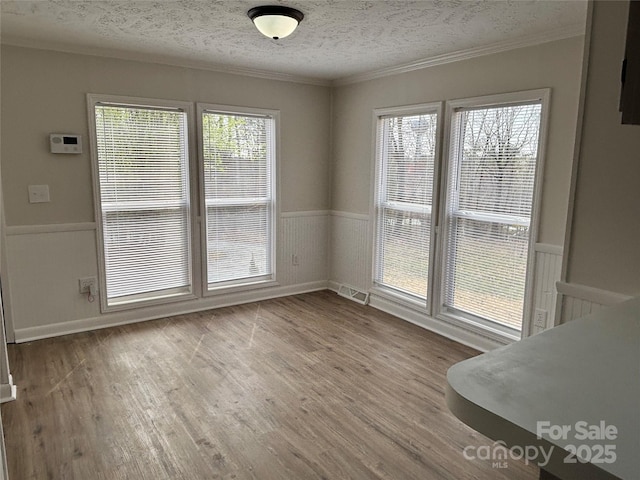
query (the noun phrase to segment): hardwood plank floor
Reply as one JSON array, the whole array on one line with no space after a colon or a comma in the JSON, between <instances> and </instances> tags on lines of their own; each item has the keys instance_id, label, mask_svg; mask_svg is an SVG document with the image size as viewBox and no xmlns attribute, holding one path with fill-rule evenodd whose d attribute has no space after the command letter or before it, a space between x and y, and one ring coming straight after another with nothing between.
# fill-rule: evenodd
<instances>
[{"instance_id":1,"label":"hardwood plank floor","mask_svg":"<svg viewBox=\"0 0 640 480\"><path fill-rule=\"evenodd\" d=\"M461 452L466 445L492 445L491 441L462 424L448 412L444 399L445 375L449 365L474 355L475 351L367 306L362 306L326 291L197 313L17 345L8 346L12 371L19 388L17 401L2 405L2 410L11 480L40 479L116 480L121 479L343 479L537 479L537 468L510 459L508 469L494 469L489 461L466 461Z\"/></svg>"}]
</instances>

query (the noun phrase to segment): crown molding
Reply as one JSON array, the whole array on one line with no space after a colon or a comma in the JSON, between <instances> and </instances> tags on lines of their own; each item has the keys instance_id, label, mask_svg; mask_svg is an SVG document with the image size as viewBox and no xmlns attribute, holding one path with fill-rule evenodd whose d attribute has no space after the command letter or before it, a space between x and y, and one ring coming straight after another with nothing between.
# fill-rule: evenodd
<instances>
[{"instance_id":1,"label":"crown molding","mask_svg":"<svg viewBox=\"0 0 640 480\"><path fill-rule=\"evenodd\" d=\"M475 58L507 51L585 35L585 25L575 24L564 28L494 43L489 45L460 50L450 53L435 56L404 64L340 78L332 81L331 86L342 86L419 70L431 67Z\"/></svg>"},{"instance_id":2,"label":"crown molding","mask_svg":"<svg viewBox=\"0 0 640 480\"><path fill-rule=\"evenodd\" d=\"M249 68L215 64L203 61L183 59L172 56L158 55L95 47L88 47L64 43L46 42L18 37L2 35L1 44L4 45L84 55L159 64L186 68L190 68L234 75L246 76L272 80L320 86L331 86L331 81L327 79L317 78Z\"/></svg>"},{"instance_id":3,"label":"crown molding","mask_svg":"<svg viewBox=\"0 0 640 480\"><path fill-rule=\"evenodd\" d=\"M331 80L242 67L216 64L202 61L182 59L177 57L81 46L64 43L55 43L2 35L1 44L20 47L127 60L204 70L221 73L320 86L342 86L419 70L431 67L532 46L584 35L585 25L575 24L563 28L482 46L426 58L412 62Z\"/></svg>"}]
</instances>

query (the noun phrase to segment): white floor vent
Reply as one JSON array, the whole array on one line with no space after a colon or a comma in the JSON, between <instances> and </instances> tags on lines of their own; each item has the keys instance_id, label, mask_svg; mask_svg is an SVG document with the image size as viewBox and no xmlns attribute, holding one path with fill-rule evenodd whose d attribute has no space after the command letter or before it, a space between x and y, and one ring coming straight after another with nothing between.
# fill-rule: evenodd
<instances>
[{"instance_id":1,"label":"white floor vent","mask_svg":"<svg viewBox=\"0 0 640 480\"><path fill-rule=\"evenodd\" d=\"M363 305L367 305L369 300L369 293L363 292L356 289L347 285L342 284L339 287L337 292L339 295L352 300Z\"/></svg>"}]
</instances>

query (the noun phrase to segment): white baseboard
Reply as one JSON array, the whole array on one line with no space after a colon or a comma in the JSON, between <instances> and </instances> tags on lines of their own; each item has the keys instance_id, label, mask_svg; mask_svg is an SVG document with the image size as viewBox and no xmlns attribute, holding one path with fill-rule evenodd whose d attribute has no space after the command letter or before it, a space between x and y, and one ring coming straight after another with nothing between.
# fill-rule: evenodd
<instances>
[{"instance_id":1,"label":"white baseboard","mask_svg":"<svg viewBox=\"0 0 640 480\"><path fill-rule=\"evenodd\" d=\"M8 383L4 384L0 384L0 403L4 403L15 400L17 397L17 387L13 383L13 379L11 374L8 374Z\"/></svg>"},{"instance_id":2,"label":"white baseboard","mask_svg":"<svg viewBox=\"0 0 640 480\"><path fill-rule=\"evenodd\" d=\"M445 322L428 316L424 313L375 294L371 294L369 298L369 306L385 312L423 328L480 351L486 352L508 344L508 342L502 342ZM340 284L334 281L328 281L328 289L337 293Z\"/></svg>"},{"instance_id":3,"label":"white baseboard","mask_svg":"<svg viewBox=\"0 0 640 480\"><path fill-rule=\"evenodd\" d=\"M265 300L327 289L328 281L317 281L307 283L285 286L278 286L258 290L237 292L219 297L207 297L188 302L163 305L134 310L110 313L101 316L33 327L15 329L15 343L21 343L41 339L129 324L171 316Z\"/></svg>"},{"instance_id":4,"label":"white baseboard","mask_svg":"<svg viewBox=\"0 0 640 480\"><path fill-rule=\"evenodd\" d=\"M337 292L340 284L333 281L317 281L296 285L272 287L260 290L236 292L225 296L222 302L220 297L208 297L180 304L171 304L130 311L116 312L97 317L88 318L46 325L16 329L15 336L18 343L123 325L188 313L259 301L328 289ZM448 338L481 351L488 351L504 345L505 343L436 319L380 296L372 296L369 304L373 307ZM0 385L0 402L15 399L15 386Z\"/></svg>"}]
</instances>

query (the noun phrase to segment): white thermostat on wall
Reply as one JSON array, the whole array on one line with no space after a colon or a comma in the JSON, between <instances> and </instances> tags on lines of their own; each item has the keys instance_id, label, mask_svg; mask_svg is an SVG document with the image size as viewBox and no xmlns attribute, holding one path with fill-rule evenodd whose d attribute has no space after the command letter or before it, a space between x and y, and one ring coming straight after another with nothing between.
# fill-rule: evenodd
<instances>
[{"instance_id":1,"label":"white thermostat on wall","mask_svg":"<svg viewBox=\"0 0 640 480\"><path fill-rule=\"evenodd\" d=\"M50 149L51 153L74 154L82 154L82 138L80 135L66 134L50 134Z\"/></svg>"}]
</instances>

